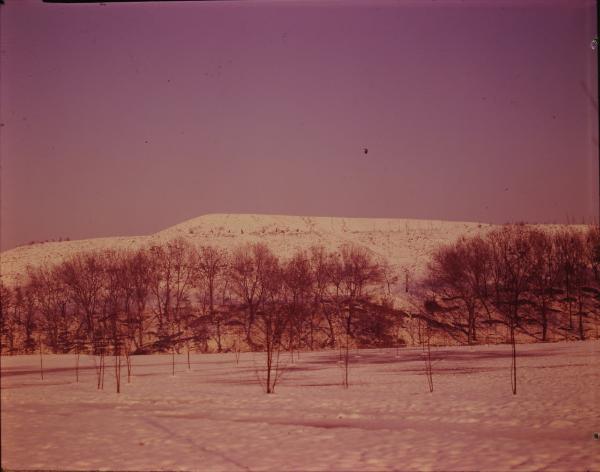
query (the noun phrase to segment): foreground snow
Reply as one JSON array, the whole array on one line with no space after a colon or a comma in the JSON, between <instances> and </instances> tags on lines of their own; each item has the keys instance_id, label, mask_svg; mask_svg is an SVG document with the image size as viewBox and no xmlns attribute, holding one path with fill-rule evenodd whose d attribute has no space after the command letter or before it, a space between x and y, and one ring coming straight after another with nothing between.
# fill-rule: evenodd
<instances>
[{"instance_id":1,"label":"foreground snow","mask_svg":"<svg viewBox=\"0 0 600 472\"><path fill-rule=\"evenodd\" d=\"M262 368L261 354L243 353L237 366L233 354L192 355L192 369L188 372L184 354L178 357L176 376L171 375L170 355L134 357L134 376L130 385L124 377L121 395L115 393L110 358L104 390L97 390L92 357L81 357L80 383L75 383L74 356L45 356L45 380L40 380L38 356L2 357L2 468L42 469L195 470L466 470L548 469L555 470L600 470L600 442L593 439L593 431L600 431L600 341L519 346L519 394L513 397L510 387L510 349L507 345L434 349L434 392L429 394L420 350L364 350L353 353L349 390L341 388L342 373L336 352L304 353L292 364L287 353L282 357L287 367L275 395L265 395L257 383L257 369Z\"/></svg>"}]
</instances>

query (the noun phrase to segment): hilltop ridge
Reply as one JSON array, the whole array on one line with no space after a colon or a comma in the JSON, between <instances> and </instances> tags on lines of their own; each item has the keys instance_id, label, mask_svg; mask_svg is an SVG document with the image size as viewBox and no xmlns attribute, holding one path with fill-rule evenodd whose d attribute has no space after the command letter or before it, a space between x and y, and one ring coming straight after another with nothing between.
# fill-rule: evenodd
<instances>
[{"instance_id":1,"label":"hilltop ridge","mask_svg":"<svg viewBox=\"0 0 600 472\"><path fill-rule=\"evenodd\" d=\"M306 249L315 245L321 245L331 251L346 243L356 244L364 247L374 254L387 259L393 267L419 274L425 267L430 253L441 244L452 242L460 237L486 232L495 225L467 222L457 222L394 218L356 218L247 214L207 214L180 223L150 235L99 238L69 241L40 243L18 247L1 253L0 274L4 283L11 284L26 276L27 266L52 265L80 252L113 249L134 249L150 245L161 244L177 238L182 238L195 245L211 245L230 250L245 243L264 242L278 255L284 257L299 249Z\"/></svg>"}]
</instances>

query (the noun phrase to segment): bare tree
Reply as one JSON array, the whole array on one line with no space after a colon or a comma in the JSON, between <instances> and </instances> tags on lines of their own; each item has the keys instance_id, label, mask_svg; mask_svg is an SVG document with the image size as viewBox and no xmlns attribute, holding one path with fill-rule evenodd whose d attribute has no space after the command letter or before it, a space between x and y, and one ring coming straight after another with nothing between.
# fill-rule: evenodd
<instances>
[{"instance_id":1,"label":"bare tree","mask_svg":"<svg viewBox=\"0 0 600 472\"><path fill-rule=\"evenodd\" d=\"M591 292L595 292L596 296L600 295L600 226L592 226L588 228L586 236L586 253L587 261L592 273L592 277L591 284L596 286L591 288ZM599 316L598 310L595 310L594 316L595 318L595 322L596 338L600 337L599 336L598 326Z\"/></svg>"},{"instance_id":2,"label":"bare tree","mask_svg":"<svg viewBox=\"0 0 600 472\"><path fill-rule=\"evenodd\" d=\"M224 318L228 311L216 309L216 303L217 295L220 284L224 283L224 279L227 269L227 255L225 251L209 246L204 246L199 249L198 258L196 268L196 283L200 286L201 296L208 309L208 317L215 330L215 339L217 346L217 351L222 353L223 347L222 333Z\"/></svg>"},{"instance_id":3,"label":"bare tree","mask_svg":"<svg viewBox=\"0 0 600 472\"><path fill-rule=\"evenodd\" d=\"M281 292L283 306L286 312L287 319L288 349L291 354L293 363L293 352L295 348L299 349L302 344L302 340L306 325L308 321L308 314L313 293L313 275L308 257L306 253L299 251L288 261L284 265L281 272L283 280ZM312 335L312 325L310 329Z\"/></svg>"},{"instance_id":4,"label":"bare tree","mask_svg":"<svg viewBox=\"0 0 600 472\"><path fill-rule=\"evenodd\" d=\"M105 287L103 301L104 314L103 319L107 341L111 343L114 362L114 369L116 392L120 394L121 376L121 358L127 348L126 340L133 329L129 326L133 291L129 290L127 272L127 260L125 254L114 251L108 251L103 254L105 281Z\"/></svg>"},{"instance_id":5,"label":"bare tree","mask_svg":"<svg viewBox=\"0 0 600 472\"><path fill-rule=\"evenodd\" d=\"M131 291L132 303L132 321L130 325L134 328L135 334L131 333L130 336L134 343L136 350L141 350L145 343L145 334L149 323L147 311L147 305L150 294L151 272L152 266L150 256L147 250L141 249L129 255L126 261L126 275L128 279L127 288Z\"/></svg>"},{"instance_id":6,"label":"bare tree","mask_svg":"<svg viewBox=\"0 0 600 472\"><path fill-rule=\"evenodd\" d=\"M468 345L477 342L478 306L483 307L488 314L488 319L491 319L490 309L487 304L489 285L491 259L488 246L481 237L468 238L461 238L455 244L439 248L434 254L428 269L428 276L425 284L435 296L439 297L446 302L459 302L462 306L462 316L458 326L465 332Z\"/></svg>"},{"instance_id":7,"label":"bare tree","mask_svg":"<svg viewBox=\"0 0 600 472\"><path fill-rule=\"evenodd\" d=\"M16 321L14 316L13 303L13 292L10 288L0 281L0 354L11 353L15 350L15 345Z\"/></svg>"},{"instance_id":8,"label":"bare tree","mask_svg":"<svg viewBox=\"0 0 600 472\"><path fill-rule=\"evenodd\" d=\"M229 277L232 285L232 289L242 302L246 311L245 325L246 341L253 350L256 346L252 338L252 329L256 318L257 310L264 301L266 296L266 288L264 284L266 277L274 258L269 248L266 245L259 243L242 246L236 249L233 254L230 266Z\"/></svg>"},{"instance_id":9,"label":"bare tree","mask_svg":"<svg viewBox=\"0 0 600 472\"><path fill-rule=\"evenodd\" d=\"M284 334L288 320L282 301L283 281L283 275L278 260L267 248L261 249L259 277L259 282L261 289L261 302L256 311L256 320L259 341L261 341L265 352L266 360L266 376L263 381L267 395L274 392L277 384L283 372L280 362L280 356Z\"/></svg>"},{"instance_id":10,"label":"bare tree","mask_svg":"<svg viewBox=\"0 0 600 472\"><path fill-rule=\"evenodd\" d=\"M512 350L511 373L511 383L513 395L517 393L517 360L515 332L520 320L520 308L523 302L523 297L529 289L531 276L530 272L532 251L527 234L527 228L523 225L506 225L499 230L493 231L487 236L491 245L493 257L494 271L497 275L495 291L497 296L494 301L496 308L506 321L508 325Z\"/></svg>"},{"instance_id":11,"label":"bare tree","mask_svg":"<svg viewBox=\"0 0 600 472\"><path fill-rule=\"evenodd\" d=\"M154 319L156 330L156 335L158 342L157 348L162 351L168 349L168 327L172 309L173 286L173 275L172 262L165 248L161 246L152 246L149 250L150 262L151 260L149 285L151 296L153 299L152 308L155 315Z\"/></svg>"},{"instance_id":12,"label":"bare tree","mask_svg":"<svg viewBox=\"0 0 600 472\"><path fill-rule=\"evenodd\" d=\"M586 236L586 254L588 262L592 270L596 284L600 284L600 226L592 226L588 228Z\"/></svg>"},{"instance_id":13,"label":"bare tree","mask_svg":"<svg viewBox=\"0 0 600 472\"><path fill-rule=\"evenodd\" d=\"M100 330L97 325L103 286L104 269L101 261L96 253L80 253L61 264L58 270L58 274L67 288L69 296L73 302L76 312L80 316L82 328L95 351L99 345Z\"/></svg>"},{"instance_id":14,"label":"bare tree","mask_svg":"<svg viewBox=\"0 0 600 472\"><path fill-rule=\"evenodd\" d=\"M550 311L551 304L554 300L557 291L556 287L559 281L559 269L556 248L551 237L541 230L531 230L529 233L529 244L531 245L532 255L530 270L531 274L531 292L533 296L537 301L542 331L542 341L547 341L548 335L548 315Z\"/></svg>"},{"instance_id":15,"label":"bare tree","mask_svg":"<svg viewBox=\"0 0 600 472\"><path fill-rule=\"evenodd\" d=\"M313 299L310 318L310 346L312 350L314 346L314 341L315 331L320 324L320 319L315 320L316 315L320 315L326 323L328 340L327 345L331 348L335 348L336 344L336 336L335 317L338 311L333 309L330 300L329 291L332 271L330 254L328 254L323 246L314 246L310 248L310 265L312 270L313 290Z\"/></svg>"},{"instance_id":16,"label":"bare tree","mask_svg":"<svg viewBox=\"0 0 600 472\"><path fill-rule=\"evenodd\" d=\"M73 313L69 308L69 300L65 284L60 276L59 269L55 268L48 269L40 266L35 270L29 270L29 284L40 314L40 322L38 328L44 331L48 347L55 353L67 353L73 348L73 337L70 332L75 323Z\"/></svg>"},{"instance_id":17,"label":"bare tree","mask_svg":"<svg viewBox=\"0 0 600 472\"><path fill-rule=\"evenodd\" d=\"M458 241L455 245L442 247L434 253L432 261L429 266L429 274L428 284L434 293L438 294L446 301L450 301L459 300L464 306L466 325L467 344L471 344L475 341L476 337L475 331L477 295L472 289L467 271L466 262L466 243L464 239Z\"/></svg>"},{"instance_id":18,"label":"bare tree","mask_svg":"<svg viewBox=\"0 0 600 472\"><path fill-rule=\"evenodd\" d=\"M331 282L330 297L334 304L344 331L345 342L344 347L344 373L343 384L344 388L349 388L349 364L350 360L349 351L354 319L360 309L364 309L366 302L370 301L372 294L371 290L374 285L380 283L382 279L381 269L370 253L362 247L350 245L344 245L338 254L333 258L329 269L329 273Z\"/></svg>"},{"instance_id":19,"label":"bare tree","mask_svg":"<svg viewBox=\"0 0 600 472\"><path fill-rule=\"evenodd\" d=\"M196 272L197 251L188 243L183 240L176 240L167 244L173 263L174 274L173 283L173 317L172 322L173 330L177 332L179 338L183 332L191 313L190 299L189 292L193 285ZM180 347L178 342L177 347Z\"/></svg>"},{"instance_id":20,"label":"bare tree","mask_svg":"<svg viewBox=\"0 0 600 472\"><path fill-rule=\"evenodd\" d=\"M573 316L572 307L575 300L573 296L574 280L578 267L581 241L575 231L571 229L563 229L554 234L554 242L556 249L559 269L561 278L561 282L566 291L566 295L563 301L567 304L569 320L569 329L573 329Z\"/></svg>"},{"instance_id":21,"label":"bare tree","mask_svg":"<svg viewBox=\"0 0 600 472\"><path fill-rule=\"evenodd\" d=\"M39 334L38 337L39 356L40 362L40 372L41 380L44 380L44 376L43 355L43 344L41 334Z\"/></svg>"},{"instance_id":22,"label":"bare tree","mask_svg":"<svg viewBox=\"0 0 600 472\"><path fill-rule=\"evenodd\" d=\"M241 334L238 329L234 334L234 338L231 350L235 353L234 354L236 362L236 365L239 365L239 362L241 354Z\"/></svg>"},{"instance_id":23,"label":"bare tree","mask_svg":"<svg viewBox=\"0 0 600 472\"><path fill-rule=\"evenodd\" d=\"M432 360L431 355L431 328L428 321L421 318L418 319L419 327L419 336L424 358L425 369L425 373L428 385L429 391L434 392Z\"/></svg>"},{"instance_id":24,"label":"bare tree","mask_svg":"<svg viewBox=\"0 0 600 472\"><path fill-rule=\"evenodd\" d=\"M584 317L587 316L585 302L586 298L586 291L588 283L592 280L590 267L588 265L586 242L583 233L579 231L573 231L573 240L572 244L573 256L572 263L573 261L573 283L577 310L579 339L584 340L586 336L585 334Z\"/></svg>"},{"instance_id":25,"label":"bare tree","mask_svg":"<svg viewBox=\"0 0 600 472\"><path fill-rule=\"evenodd\" d=\"M22 350L26 353L33 353L38 345L41 338L39 336L37 342L35 338L37 327L37 309L35 297L31 287L29 284L23 287L19 286L15 287L13 309L13 318L15 322L15 326L21 332L22 346Z\"/></svg>"},{"instance_id":26,"label":"bare tree","mask_svg":"<svg viewBox=\"0 0 600 472\"><path fill-rule=\"evenodd\" d=\"M193 284L195 267L195 252L191 246L183 240L179 239L169 242L165 247L159 246L153 246L150 250L152 265L150 281L150 291L154 300L153 306L156 317L157 325L158 348L163 351L169 349L172 355L173 373L174 367L175 351L179 352L180 337L186 324L186 318L190 315L189 296L189 291Z\"/></svg>"}]
</instances>

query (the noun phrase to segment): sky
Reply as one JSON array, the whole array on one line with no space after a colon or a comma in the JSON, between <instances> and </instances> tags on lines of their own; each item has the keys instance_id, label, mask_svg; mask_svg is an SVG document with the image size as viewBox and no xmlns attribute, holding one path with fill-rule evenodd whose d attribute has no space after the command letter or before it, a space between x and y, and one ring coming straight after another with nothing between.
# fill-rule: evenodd
<instances>
[{"instance_id":1,"label":"sky","mask_svg":"<svg viewBox=\"0 0 600 472\"><path fill-rule=\"evenodd\" d=\"M598 220L598 163L597 54L589 45L597 30L594 0L479 1L234 1L112 4L48 4L31 0L8 0L0 9L0 248L4 250L36 240L149 234L206 213L260 213L320 216L414 218L488 222L594 222Z\"/></svg>"}]
</instances>

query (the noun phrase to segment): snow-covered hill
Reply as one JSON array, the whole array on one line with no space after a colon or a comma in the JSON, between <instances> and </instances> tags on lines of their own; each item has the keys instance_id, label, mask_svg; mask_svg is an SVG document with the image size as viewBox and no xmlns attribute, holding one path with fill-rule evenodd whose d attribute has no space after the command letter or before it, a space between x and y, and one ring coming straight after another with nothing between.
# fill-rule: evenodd
<instances>
[{"instance_id":1,"label":"snow-covered hill","mask_svg":"<svg viewBox=\"0 0 600 472\"><path fill-rule=\"evenodd\" d=\"M41 243L18 247L1 253L0 271L3 283L12 284L26 275L28 266L53 265L78 252L108 249L133 249L148 245L160 244L176 238L183 238L196 245L212 245L228 249L250 242L265 242L278 256L285 257L298 249L320 244L329 250L334 250L344 243L354 243L365 247L374 254L385 257L395 267L403 271L407 269L416 277L425 267L430 253L441 244L453 241L459 237L488 231L493 226L475 223L423 220L284 216L280 215L231 214L209 214L189 220L154 234L145 236L102 238L73 241Z\"/></svg>"}]
</instances>

